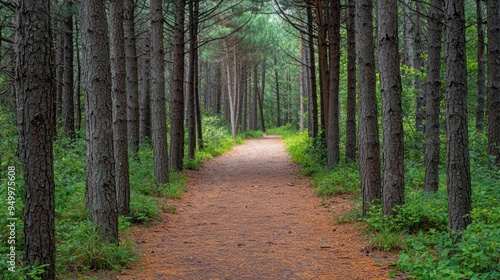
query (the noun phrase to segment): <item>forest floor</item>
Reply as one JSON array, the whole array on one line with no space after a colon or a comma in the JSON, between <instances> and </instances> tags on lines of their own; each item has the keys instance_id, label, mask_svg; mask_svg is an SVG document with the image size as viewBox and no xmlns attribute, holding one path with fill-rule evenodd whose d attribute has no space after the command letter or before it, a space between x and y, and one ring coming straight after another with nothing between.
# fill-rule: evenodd
<instances>
[{"instance_id":1,"label":"forest floor","mask_svg":"<svg viewBox=\"0 0 500 280\"><path fill-rule=\"evenodd\" d=\"M325 201L314 195L306 177L301 179L299 167L293 163L284 148L283 143L277 136L266 136L262 139L251 139L222 156L207 162L197 171L185 171L189 178L187 182L188 191L181 200L169 200L168 204L177 207L176 214L164 213L158 223L145 227L138 227L131 230L131 239L139 245L141 257L131 268L118 271L110 278L119 280L172 279L320 279L387 279L388 272L394 269L390 264L396 257L386 252L371 252L359 229L353 223L336 223L332 217L346 213L350 210L352 197L338 196Z\"/></svg>"}]
</instances>

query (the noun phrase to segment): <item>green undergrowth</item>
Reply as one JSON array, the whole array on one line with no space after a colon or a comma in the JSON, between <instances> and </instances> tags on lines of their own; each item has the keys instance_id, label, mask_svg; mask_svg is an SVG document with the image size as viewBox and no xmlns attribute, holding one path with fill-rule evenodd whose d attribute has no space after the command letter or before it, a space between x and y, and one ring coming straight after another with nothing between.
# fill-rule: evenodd
<instances>
[{"instance_id":1,"label":"green undergrowth","mask_svg":"<svg viewBox=\"0 0 500 280\"><path fill-rule=\"evenodd\" d=\"M444 166L440 166L440 187L437 193L427 193L423 191L425 172L425 167L415 159L423 158L415 156L405 161L406 196L404 205L397 207L393 217L383 217L380 205L373 206L368 219L362 219L360 209L360 183L357 165L342 163L330 170L324 167L326 162L325 150L320 141L309 139L306 133L296 133L292 131L282 131L287 149L294 161L300 165L304 175L310 176L315 188L316 195L327 196L347 193L356 195L358 206L344 217L335 217L338 222L357 221L359 226L364 230L372 250L392 251L400 255L395 264L410 279L500 279L500 191L500 170L488 170L487 140L484 135L471 130L470 144L473 203L472 219L473 223L459 234L448 231L448 206L445 171ZM392 271L389 276L394 276L397 271ZM413 149L409 142L406 149ZM445 160L444 151L441 162Z\"/></svg>"},{"instance_id":2,"label":"green undergrowth","mask_svg":"<svg viewBox=\"0 0 500 280\"><path fill-rule=\"evenodd\" d=\"M68 279L97 270L112 270L127 267L130 262L139 258L135 247L127 236L127 229L136 224L148 225L155 222L163 211L175 213L176 208L167 204L165 198L173 199L182 197L183 192L187 191L185 184L186 177L180 173L170 172L170 183L158 186L154 182L154 168L151 144L146 141L139 149L138 157L130 156L130 182L131 186L130 215L119 217L120 242L119 246L101 242L88 212L85 207L85 143L82 130L77 132L79 136L73 142L64 137L58 137L54 143L54 156L56 227L56 273L58 279ZM6 174L8 166L16 166L16 207L13 215L18 219L15 232L16 240L16 272L8 272L7 258L0 258L0 279L38 279L43 270L43 266L26 267L22 265L23 237L22 221L24 204L24 185L22 177L22 167L17 158L17 134L14 115L5 108L0 108L0 149L1 171L0 183L4 186L7 182ZM243 141L243 137L232 139L228 128L219 117L204 118L204 129L205 149L197 152L196 159L191 163L186 159L186 167L197 168L204 161L222 154ZM0 223L0 254L5 257L10 251L10 244L7 244L10 231L6 223ZM0 213L0 219L5 221L10 215L4 206ZM7 190L3 188L0 204L7 205ZM246 133L244 137L262 137L262 132ZM61 130L57 135L63 135Z\"/></svg>"},{"instance_id":3,"label":"green undergrowth","mask_svg":"<svg viewBox=\"0 0 500 280\"><path fill-rule=\"evenodd\" d=\"M208 160L212 159L225 153L238 144L243 144L244 139L255 138L262 138L263 134L262 131L254 131L240 132L235 140L232 138L230 128L220 116L203 116L203 149L195 151L195 159L190 159L185 156L184 164L184 168L192 170L198 170L202 163Z\"/></svg>"}]
</instances>

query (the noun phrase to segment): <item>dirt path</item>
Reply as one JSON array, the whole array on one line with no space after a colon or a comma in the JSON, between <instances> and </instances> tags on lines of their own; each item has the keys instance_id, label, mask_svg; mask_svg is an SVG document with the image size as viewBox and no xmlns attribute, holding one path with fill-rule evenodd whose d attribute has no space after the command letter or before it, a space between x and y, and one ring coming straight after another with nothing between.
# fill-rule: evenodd
<instances>
[{"instance_id":1,"label":"dirt path","mask_svg":"<svg viewBox=\"0 0 500 280\"><path fill-rule=\"evenodd\" d=\"M263 139L249 140L224 155L206 163L199 171L189 171L188 191L183 199L169 202L177 207L177 214L164 214L160 223L147 228L138 229L133 234L134 241L140 243L142 259L129 270L123 270L115 276L120 280L133 279L274 279L387 279L388 270L386 261L376 262L374 256L367 256L363 240L351 224L334 224L331 211L341 211L349 205L343 198L336 198L334 206L322 206L318 197L314 197L306 179L298 179L299 169L292 163L284 148L281 140L269 136Z\"/></svg>"}]
</instances>

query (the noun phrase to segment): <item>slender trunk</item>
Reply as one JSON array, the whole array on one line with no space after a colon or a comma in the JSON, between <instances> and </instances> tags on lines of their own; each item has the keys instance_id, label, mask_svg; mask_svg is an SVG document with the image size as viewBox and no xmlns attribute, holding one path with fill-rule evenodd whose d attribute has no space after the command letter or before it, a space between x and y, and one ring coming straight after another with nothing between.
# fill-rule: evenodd
<instances>
[{"instance_id":1,"label":"slender trunk","mask_svg":"<svg viewBox=\"0 0 500 280\"><path fill-rule=\"evenodd\" d=\"M125 50L126 72L126 90L127 100L126 104L127 126L127 130L129 146L134 155L138 160L139 140L140 142L139 133L139 101L138 78L138 62L136 46L135 31L135 18L134 16L135 4L133 0L124 0L124 30Z\"/></svg>"},{"instance_id":2,"label":"slender trunk","mask_svg":"<svg viewBox=\"0 0 500 280\"><path fill-rule=\"evenodd\" d=\"M274 57L275 83L276 96L277 116L277 125L279 128L282 124L281 123L281 114L280 101L279 82L279 75L278 71L277 58L275 53Z\"/></svg>"},{"instance_id":3,"label":"slender trunk","mask_svg":"<svg viewBox=\"0 0 500 280\"><path fill-rule=\"evenodd\" d=\"M318 45L318 54L319 76L320 81L321 121L321 127L325 132L328 124L329 96L329 75L328 54L327 31L325 18L325 14L328 9L327 4L330 1L315 0L317 31Z\"/></svg>"},{"instance_id":4,"label":"slender trunk","mask_svg":"<svg viewBox=\"0 0 500 280\"><path fill-rule=\"evenodd\" d=\"M417 131L424 133L425 108L425 88L422 84L421 76L423 72L424 62L422 57L423 53L423 47L422 38L423 36L421 15L422 11L422 1L415 1L415 11L416 15L415 24L415 57L414 64L415 70L417 74L414 82L416 94L416 123Z\"/></svg>"},{"instance_id":5,"label":"slender trunk","mask_svg":"<svg viewBox=\"0 0 500 280\"><path fill-rule=\"evenodd\" d=\"M446 63L447 67L446 76L446 119L447 141L447 162L446 166L447 172L448 203L449 211L449 229L452 231L463 231L471 222L471 185L469 155L468 134L467 95L467 77L465 31L465 12L463 0L447 0L445 6L445 17L446 25L445 29ZM495 16L498 18L498 11Z\"/></svg>"},{"instance_id":6,"label":"slender trunk","mask_svg":"<svg viewBox=\"0 0 500 280\"><path fill-rule=\"evenodd\" d=\"M118 215L128 215L130 212L130 190L129 169L128 156L127 133L127 103L126 80L125 53L125 42L123 24L124 0L110 0L109 8L110 20L110 35L111 79L113 126L113 133L116 185Z\"/></svg>"},{"instance_id":7,"label":"slender trunk","mask_svg":"<svg viewBox=\"0 0 500 280\"><path fill-rule=\"evenodd\" d=\"M427 80L426 111L426 150L425 154L426 158L425 189L426 192L437 192L439 185L439 173L438 169L440 156L440 124L439 119L440 113L441 91L441 79L440 75L443 25L442 20L444 16L443 9L443 0L432 0L430 4L429 19L429 40L428 38L429 46L428 56L429 56Z\"/></svg>"},{"instance_id":8,"label":"slender trunk","mask_svg":"<svg viewBox=\"0 0 500 280\"><path fill-rule=\"evenodd\" d=\"M261 83L261 91L262 93L260 97L259 98L259 106L260 114L261 128L264 133L266 132L264 116L263 111L264 101L265 91L266 65L266 61L264 60L263 64L262 62Z\"/></svg>"},{"instance_id":9,"label":"slender trunk","mask_svg":"<svg viewBox=\"0 0 500 280\"><path fill-rule=\"evenodd\" d=\"M485 33L483 21L484 21L483 16L482 0L476 0L477 26L477 34L478 38L477 55L478 66L477 67L477 96L476 119L476 130L481 131L483 130L484 120L485 87Z\"/></svg>"},{"instance_id":10,"label":"slender trunk","mask_svg":"<svg viewBox=\"0 0 500 280\"><path fill-rule=\"evenodd\" d=\"M404 143L403 118L402 103L401 99L402 91L399 61L400 61L399 54L397 0L379 0L377 5L378 17L378 29L380 84L382 101L383 151L383 172L382 195L382 209L384 215L393 215L395 207L404 203Z\"/></svg>"},{"instance_id":11,"label":"slender trunk","mask_svg":"<svg viewBox=\"0 0 500 280\"><path fill-rule=\"evenodd\" d=\"M500 4L498 1L488 0L488 13L487 17L488 41L488 106L487 110L489 127L488 128L488 149L490 156L494 157L495 164L500 166Z\"/></svg>"},{"instance_id":12,"label":"slender trunk","mask_svg":"<svg viewBox=\"0 0 500 280\"><path fill-rule=\"evenodd\" d=\"M255 63L254 65L253 74L254 72L253 79L253 92L252 113L252 130L257 130L258 116L257 110L258 106L259 93L258 88L258 64L260 63Z\"/></svg>"},{"instance_id":13,"label":"slender trunk","mask_svg":"<svg viewBox=\"0 0 500 280\"><path fill-rule=\"evenodd\" d=\"M140 54L138 57L138 61L140 72L140 106L139 110L140 114L140 124L139 122L140 139L141 143L145 140L151 137L151 114L150 91L150 75L151 77L150 68L150 36L148 24L144 22L142 29L142 34L139 38L139 46Z\"/></svg>"},{"instance_id":14,"label":"slender trunk","mask_svg":"<svg viewBox=\"0 0 500 280\"><path fill-rule=\"evenodd\" d=\"M165 80L164 75L165 69L163 39L163 21L162 0L150 0L150 7L151 29L151 50L150 54L151 72L151 106L152 138L154 161L155 184L159 185L169 183L168 152L166 119L165 96Z\"/></svg>"},{"instance_id":15,"label":"slender trunk","mask_svg":"<svg viewBox=\"0 0 500 280\"><path fill-rule=\"evenodd\" d=\"M184 9L186 2L185 0L176 0L176 11L174 31L174 63L172 76L173 76L172 86L173 90L171 94L170 112L171 124L171 163L175 171L179 171L183 169L184 145L184 136L185 132L184 127L184 44L184 24L185 14Z\"/></svg>"},{"instance_id":16,"label":"slender trunk","mask_svg":"<svg viewBox=\"0 0 500 280\"><path fill-rule=\"evenodd\" d=\"M339 148L340 142L339 119L339 98L340 76L340 0L331 1L328 27L330 46L329 50L330 66L330 70L329 74L330 78L328 109L327 134L326 140L327 148L327 166L331 168L340 161L340 152Z\"/></svg>"},{"instance_id":17,"label":"slender trunk","mask_svg":"<svg viewBox=\"0 0 500 280\"><path fill-rule=\"evenodd\" d=\"M372 0L358 0L356 3L356 14L355 21L357 33L356 34L356 49L358 60L359 114L359 166L363 199L363 215L367 216L371 205L381 198L381 180L379 150L379 139L376 89L373 33L373 22L372 13L373 5Z\"/></svg>"},{"instance_id":18,"label":"slender trunk","mask_svg":"<svg viewBox=\"0 0 500 280\"><path fill-rule=\"evenodd\" d=\"M75 102L76 110L76 128L78 131L81 129L82 117L81 95L82 76L81 69L80 50L79 45L80 47L80 42L78 34L79 34L79 27L78 22L79 21L75 22L75 26L76 32L75 31L76 51L77 75L77 87L75 92L75 96L76 104Z\"/></svg>"},{"instance_id":19,"label":"slender trunk","mask_svg":"<svg viewBox=\"0 0 500 280\"><path fill-rule=\"evenodd\" d=\"M309 60L310 73L311 83L311 93L310 97L311 101L310 105L311 107L311 116L312 120L311 129L309 132L309 136L312 138L316 138L318 135L318 113L317 94L316 73L314 53L315 53L314 48L313 28L312 17L312 8L308 5L306 9L307 11L308 34Z\"/></svg>"},{"instance_id":20,"label":"slender trunk","mask_svg":"<svg viewBox=\"0 0 500 280\"><path fill-rule=\"evenodd\" d=\"M65 133L69 138L74 139L75 135L74 101L73 63L73 17L72 12L73 2L70 0L66 0L64 6L65 4L66 13L64 17L63 32L64 40L63 59L64 61L62 99L62 113Z\"/></svg>"},{"instance_id":21,"label":"slender trunk","mask_svg":"<svg viewBox=\"0 0 500 280\"><path fill-rule=\"evenodd\" d=\"M194 82L196 69L197 67L195 59L196 39L194 19L194 5L193 1L188 1L189 19L189 24L188 33L189 39L188 62L188 73L187 78L188 80L187 84L186 113L187 122L188 142L188 159L195 159L196 139L196 130L195 107L195 80Z\"/></svg>"},{"instance_id":22,"label":"slender trunk","mask_svg":"<svg viewBox=\"0 0 500 280\"><path fill-rule=\"evenodd\" d=\"M346 161L352 162L356 162L356 146L357 142L356 135L356 53L355 30L355 4L353 0L346 0L346 18L347 40L347 103L346 126Z\"/></svg>"}]
</instances>

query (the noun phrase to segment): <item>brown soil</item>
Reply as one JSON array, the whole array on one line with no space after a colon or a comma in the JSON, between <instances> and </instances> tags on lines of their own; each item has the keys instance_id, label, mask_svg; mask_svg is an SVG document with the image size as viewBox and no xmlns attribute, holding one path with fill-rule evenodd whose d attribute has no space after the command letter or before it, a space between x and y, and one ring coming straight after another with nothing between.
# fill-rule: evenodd
<instances>
[{"instance_id":1,"label":"brown soil","mask_svg":"<svg viewBox=\"0 0 500 280\"><path fill-rule=\"evenodd\" d=\"M390 268L388 263L394 257L367 253L366 242L352 224L336 224L332 216L344 213L352 207L346 197L335 197L325 206L318 197L314 196L307 180L298 178L299 168L292 163L284 148L281 140L276 137L268 136L263 139L247 140L245 144L237 146L228 153L204 164L200 170L186 172L189 178L187 185L189 190L181 200L167 201L177 207L177 214L164 213L159 223L149 227L141 227L132 231L132 239L140 245L141 260L133 264L131 269L119 271L115 277L120 280L141 279L325 279L386 279Z\"/></svg>"}]
</instances>

